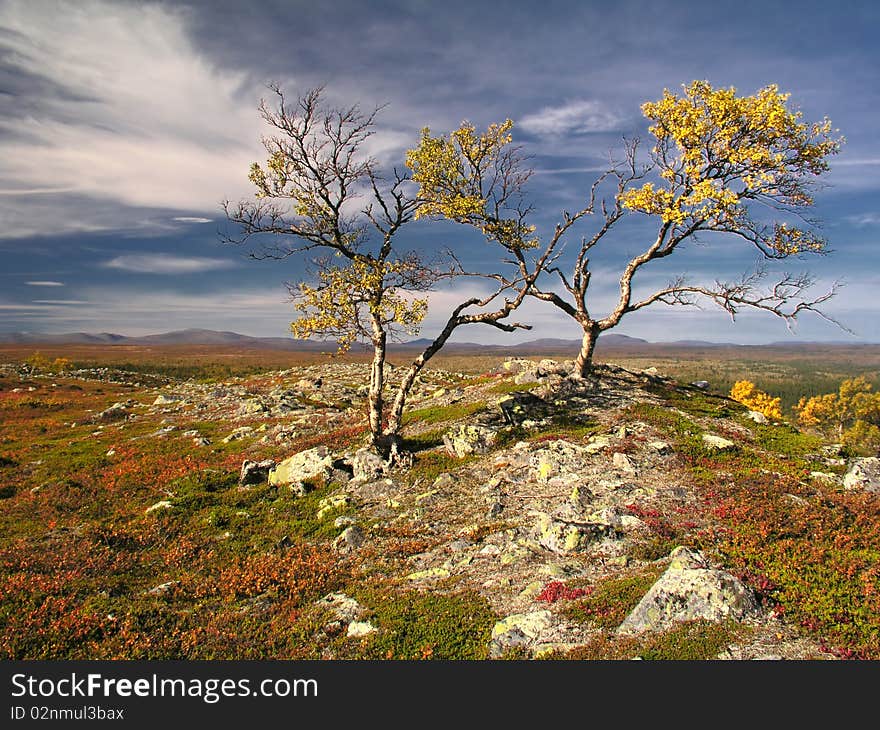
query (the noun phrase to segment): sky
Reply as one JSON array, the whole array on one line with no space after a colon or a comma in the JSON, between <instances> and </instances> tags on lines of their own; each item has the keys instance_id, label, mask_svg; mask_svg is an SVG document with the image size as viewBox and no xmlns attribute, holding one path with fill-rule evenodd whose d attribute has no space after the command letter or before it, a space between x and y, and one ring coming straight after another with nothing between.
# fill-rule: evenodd
<instances>
[{"instance_id":1,"label":"sky","mask_svg":"<svg viewBox=\"0 0 880 730\"><path fill-rule=\"evenodd\" d=\"M624 317L616 332L655 341L687 339L745 343L816 341L880 342L880 247L880 138L877 134L880 99L880 5L869 2L676 2L577 1L509 2L393 0L288 0L145 2L122 0L0 0L0 332L112 332L134 336L197 326L258 336L287 336L294 313L285 284L308 276L307 260L255 261L247 248L222 242L229 230L221 202L250 199L249 165L265 158L258 102L271 96L266 84L278 83L290 97L322 85L329 103L381 108L369 149L383 165L400 165L424 126L443 134L467 119L479 127L511 118L514 137L535 170L527 189L539 232L551 231L563 211L582 207L591 184L626 138L648 136L639 106L698 78L748 94L775 83L810 122L828 116L846 140L816 196L815 210L831 248L829 255L786 262L785 271L813 273L819 294L838 280L844 286L823 308L851 333L807 312L792 333L774 316L744 313L735 319L710 305L700 310L655 306ZM636 278L637 291L649 292L678 273L695 283L734 279L755 263L755 252L737 240L710 240L680 251ZM511 335L484 326L462 327L454 337L459 341L502 343L545 337L577 338L579 327L547 303L529 302L513 318L534 328ZM644 246L654 227L636 220L593 259L594 312L606 312L613 302L623 261ZM461 226L420 222L407 231L404 244L421 251L448 245L468 267L492 267L492 249ZM489 290L481 280L461 280L433 294L422 334L430 337L460 299Z\"/></svg>"}]
</instances>

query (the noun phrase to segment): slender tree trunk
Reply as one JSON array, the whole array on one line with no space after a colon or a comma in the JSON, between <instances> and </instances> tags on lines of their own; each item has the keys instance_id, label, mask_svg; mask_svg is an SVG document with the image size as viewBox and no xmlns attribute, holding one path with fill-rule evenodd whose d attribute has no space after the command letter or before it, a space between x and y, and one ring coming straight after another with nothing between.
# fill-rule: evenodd
<instances>
[{"instance_id":1,"label":"slender tree trunk","mask_svg":"<svg viewBox=\"0 0 880 730\"><path fill-rule=\"evenodd\" d=\"M398 389L394 402L391 408L385 432L386 438L393 438L398 435L402 425L402 418L407 399L415 379L431 357L442 348L458 324L457 317L453 316L440 334L412 363L405 374Z\"/></svg>"},{"instance_id":2,"label":"slender tree trunk","mask_svg":"<svg viewBox=\"0 0 880 730\"><path fill-rule=\"evenodd\" d=\"M581 347L575 362L573 375L578 378L583 378L590 374L592 367L592 363L593 355L597 339L601 331L595 322L590 322L584 325L584 332Z\"/></svg>"},{"instance_id":3,"label":"slender tree trunk","mask_svg":"<svg viewBox=\"0 0 880 730\"><path fill-rule=\"evenodd\" d=\"M381 326L377 328L374 322L374 336L373 340L374 352L371 368L371 372L369 392L369 423L372 441L377 447L380 443L382 434L384 373L384 367L386 356L386 347L387 333L382 330Z\"/></svg>"}]
</instances>

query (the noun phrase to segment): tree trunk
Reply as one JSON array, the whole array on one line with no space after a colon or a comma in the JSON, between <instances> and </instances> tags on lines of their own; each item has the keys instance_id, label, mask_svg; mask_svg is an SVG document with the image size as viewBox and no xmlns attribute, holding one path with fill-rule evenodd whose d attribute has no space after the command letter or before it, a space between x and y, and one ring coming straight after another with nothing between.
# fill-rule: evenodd
<instances>
[{"instance_id":1,"label":"tree trunk","mask_svg":"<svg viewBox=\"0 0 880 730\"><path fill-rule=\"evenodd\" d=\"M434 354L442 348L458 324L457 315L453 315L448 321L446 326L438 336L412 363L403 377L390 412L385 432L386 437L396 437L401 429L403 413L409 393L416 378L427 362Z\"/></svg>"},{"instance_id":2,"label":"tree trunk","mask_svg":"<svg viewBox=\"0 0 880 730\"><path fill-rule=\"evenodd\" d=\"M584 326L584 333L580 350L576 359L573 373L574 377L583 378L590 374L592 367L592 360L596 342L600 332L598 325L592 322Z\"/></svg>"},{"instance_id":3,"label":"tree trunk","mask_svg":"<svg viewBox=\"0 0 880 730\"><path fill-rule=\"evenodd\" d=\"M373 343L374 349L369 390L369 421L372 443L377 446L380 444L382 433L383 407L384 367L386 355L386 334L379 326L379 331L374 333Z\"/></svg>"}]
</instances>

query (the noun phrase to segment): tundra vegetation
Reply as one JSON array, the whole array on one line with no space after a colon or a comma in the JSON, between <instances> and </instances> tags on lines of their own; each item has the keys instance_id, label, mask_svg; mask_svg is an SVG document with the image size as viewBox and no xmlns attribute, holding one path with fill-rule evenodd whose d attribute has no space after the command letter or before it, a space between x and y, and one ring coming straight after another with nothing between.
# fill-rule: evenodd
<instances>
[{"instance_id":1,"label":"tundra vegetation","mask_svg":"<svg viewBox=\"0 0 880 730\"><path fill-rule=\"evenodd\" d=\"M370 443L358 389L370 362L297 363L233 377L204 374L183 378L150 373L150 362L142 359L136 372L74 363L62 374L24 364L25 352L17 364L0 368L0 655L7 659L144 658L282 658L481 659L492 656L493 629L512 614L528 614L569 629L568 639L525 648L509 647L498 656L591 659L705 659L761 653L804 658L878 658L880 534L876 494L842 487L838 430L803 425L789 406L778 420L761 425L747 418L747 407L719 393L635 368L596 364L602 382L619 384L571 402L544 377L521 377L502 367L425 368L415 386L407 447L415 453L412 468L394 467L375 481L352 481L334 467L301 487L239 482L242 462L284 458L326 444L339 456ZM697 548L754 592L766 617L761 621L690 621L642 634L619 634L616 628L664 572L675 546ZM536 543L529 510L572 498L568 486L554 498L554 461L573 449L588 449L583 475L598 470L579 504L609 495L620 501L609 514L624 522L584 549L561 554ZM487 451L458 458L445 449L442 436L499 411L497 400L528 403L534 422L506 424ZM352 524L362 529L364 541L357 549L340 549L340 534ZM358 617L341 619L329 595L353 600ZM526 455L523 480L491 486ZM728 439L735 447L719 451L703 442L708 432ZM530 458L551 460L545 482L530 464ZM623 478L604 488L601 479L617 470ZM486 496L499 500L504 509L487 509ZM592 550L623 547L616 557ZM669 445L663 456L652 446L659 440ZM867 390L849 385L843 395Z\"/></svg>"}]
</instances>

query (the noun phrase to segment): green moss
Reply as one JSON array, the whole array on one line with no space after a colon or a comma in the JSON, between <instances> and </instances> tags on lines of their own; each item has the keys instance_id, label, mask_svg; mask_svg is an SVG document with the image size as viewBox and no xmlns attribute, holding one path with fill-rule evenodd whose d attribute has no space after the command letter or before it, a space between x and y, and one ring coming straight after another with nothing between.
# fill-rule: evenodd
<instances>
[{"instance_id":1,"label":"green moss","mask_svg":"<svg viewBox=\"0 0 880 730\"><path fill-rule=\"evenodd\" d=\"M478 402L476 403L461 403L444 406L435 406L414 410L405 415L403 421L404 425L416 422L430 424L461 420L485 409L485 404Z\"/></svg>"},{"instance_id":2,"label":"green moss","mask_svg":"<svg viewBox=\"0 0 880 730\"><path fill-rule=\"evenodd\" d=\"M371 659L442 659L473 660L486 659L492 628L499 618L491 609L486 600L477 594L469 591L450 594L424 593L417 591L397 592L387 589L361 587L354 590L353 596L371 612L369 619L379 630L349 648L352 658Z\"/></svg>"},{"instance_id":3,"label":"green moss","mask_svg":"<svg viewBox=\"0 0 880 730\"><path fill-rule=\"evenodd\" d=\"M648 633L638 636L619 636L604 632L592 637L588 643L566 653L558 653L547 658L583 660L625 660L637 657L646 660L672 660L695 661L711 660L732 644L745 638L754 631L750 628L728 622L716 623L700 620L680 623L661 633Z\"/></svg>"},{"instance_id":4,"label":"green moss","mask_svg":"<svg viewBox=\"0 0 880 730\"><path fill-rule=\"evenodd\" d=\"M630 575L608 579L596 584L590 595L571 604L564 609L565 615L571 619L580 622L587 622L599 628L613 628L619 626L658 578L664 568L657 566L650 566Z\"/></svg>"}]
</instances>

